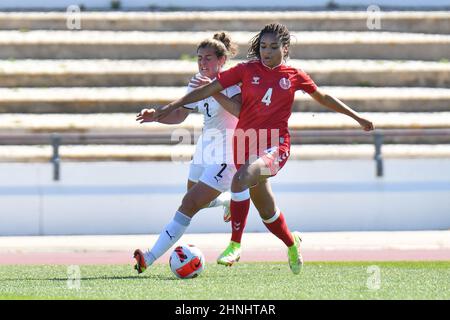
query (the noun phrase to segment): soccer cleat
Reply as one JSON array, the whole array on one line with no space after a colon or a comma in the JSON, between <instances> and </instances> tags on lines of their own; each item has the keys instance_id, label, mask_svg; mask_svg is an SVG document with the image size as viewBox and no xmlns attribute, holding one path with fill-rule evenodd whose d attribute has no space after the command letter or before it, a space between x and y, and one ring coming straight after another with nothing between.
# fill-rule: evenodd
<instances>
[{"instance_id":1,"label":"soccer cleat","mask_svg":"<svg viewBox=\"0 0 450 320\"><path fill-rule=\"evenodd\" d=\"M223 265L228 266L232 266L236 261L237 263L240 259L241 251L241 247L240 243L234 242L235 241L230 241L230 243L223 253L221 254L217 260L217 263Z\"/></svg>"},{"instance_id":2,"label":"soccer cleat","mask_svg":"<svg viewBox=\"0 0 450 320\"><path fill-rule=\"evenodd\" d=\"M302 268L303 264L303 260L302 256L300 252L300 245L302 240L299 233L297 232L293 232L292 235L294 239L294 245L288 248L288 260L291 271L295 274L299 274Z\"/></svg>"},{"instance_id":3,"label":"soccer cleat","mask_svg":"<svg viewBox=\"0 0 450 320\"><path fill-rule=\"evenodd\" d=\"M137 270L138 274L143 273L147 268L147 266L143 252L139 249L136 249L134 253L134 258L135 258L137 262L135 266L134 267L135 270Z\"/></svg>"},{"instance_id":4,"label":"soccer cleat","mask_svg":"<svg viewBox=\"0 0 450 320\"><path fill-rule=\"evenodd\" d=\"M230 202L228 200L223 206L224 213L223 215L223 219L225 223L226 223L230 222L231 218Z\"/></svg>"}]
</instances>

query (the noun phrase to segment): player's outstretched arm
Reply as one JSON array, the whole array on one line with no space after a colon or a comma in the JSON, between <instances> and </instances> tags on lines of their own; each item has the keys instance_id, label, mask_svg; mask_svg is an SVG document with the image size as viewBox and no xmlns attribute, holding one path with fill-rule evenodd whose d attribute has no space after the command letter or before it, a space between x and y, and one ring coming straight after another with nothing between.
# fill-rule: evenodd
<instances>
[{"instance_id":1,"label":"player's outstretched arm","mask_svg":"<svg viewBox=\"0 0 450 320\"><path fill-rule=\"evenodd\" d=\"M167 105L157 109L154 114L154 118L157 120L164 117L169 114L173 111L185 105L196 102L202 100L219 92L223 90L223 88L220 83L216 79L209 84L198 88L190 92L181 98Z\"/></svg>"},{"instance_id":2,"label":"player's outstretched arm","mask_svg":"<svg viewBox=\"0 0 450 320\"><path fill-rule=\"evenodd\" d=\"M322 105L332 110L346 115L356 120L365 131L369 131L374 130L374 126L371 121L362 117L355 111L338 99L317 89L316 91L310 94L310 96Z\"/></svg>"},{"instance_id":3,"label":"player's outstretched arm","mask_svg":"<svg viewBox=\"0 0 450 320\"><path fill-rule=\"evenodd\" d=\"M157 122L165 124L180 124L186 119L190 112L190 110L182 108L175 110L166 116L157 120L154 115L158 107L152 107L143 109L138 113L135 120L141 123L152 122Z\"/></svg>"},{"instance_id":4,"label":"player's outstretched arm","mask_svg":"<svg viewBox=\"0 0 450 320\"><path fill-rule=\"evenodd\" d=\"M242 98L241 94L238 94L230 98L226 96L221 93L218 93L214 95L213 96L225 110L233 115L238 118L239 118L240 110L241 110Z\"/></svg>"},{"instance_id":5,"label":"player's outstretched arm","mask_svg":"<svg viewBox=\"0 0 450 320\"><path fill-rule=\"evenodd\" d=\"M241 94L236 95L230 98L220 92L213 95L213 97L226 111L230 113L236 117L239 117L241 107L242 99ZM193 88L197 88L203 86L212 82L211 78L199 75L195 75L190 81L189 86Z\"/></svg>"}]
</instances>

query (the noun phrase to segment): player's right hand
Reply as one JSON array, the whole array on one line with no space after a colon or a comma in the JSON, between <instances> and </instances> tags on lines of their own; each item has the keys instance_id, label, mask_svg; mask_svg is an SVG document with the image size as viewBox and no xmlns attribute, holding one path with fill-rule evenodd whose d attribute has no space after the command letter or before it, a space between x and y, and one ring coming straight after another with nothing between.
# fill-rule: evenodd
<instances>
[{"instance_id":1,"label":"player's right hand","mask_svg":"<svg viewBox=\"0 0 450 320\"><path fill-rule=\"evenodd\" d=\"M364 118L359 118L358 123L359 121L360 126L362 127L364 131L370 131L374 130L374 126L372 122L371 121Z\"/></svg>"},{"instance_id":2,"label":"player's right hand","mask_svg":"<svg viewBox=\"0 0 450 320\"><path fill-rule=\"evenodd\" d=\"M212 81L211 79L205 76L199 75L195 75L194 77L190 79L189 86L189 87L196 88L211 83Z\"/></svg>"},{"instance_id":3,"label":"player's right hand","mask_svg":"<svg viewBox=\"0 0 450 320\"><path fill-rule=\"evenodd\" d=\"M145 108L147 109L143 109L137 114L136 119L136 121L138 121L141 123L149 122L153 122L157 121L157 118L155 117L156 109L154 108Z\"/></svg>"}]
</instances>

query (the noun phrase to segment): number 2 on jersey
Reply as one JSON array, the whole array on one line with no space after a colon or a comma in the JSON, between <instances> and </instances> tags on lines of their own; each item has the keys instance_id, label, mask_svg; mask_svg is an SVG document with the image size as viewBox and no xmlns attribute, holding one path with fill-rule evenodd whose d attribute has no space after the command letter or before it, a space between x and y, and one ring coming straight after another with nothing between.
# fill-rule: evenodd
<instances>
[{"instance_id":1,"label":"number 2 on jersey","mask_svg":"<svg viewBox=\"0 0 450 320\"><path fill-rule=\"evenodd\" d=\"M209 112L209 104L208 103L204 103L204 107L206 108L206 112L208 116L208 117L212 117Z\"/></svg>"},{"instance_id":2,"label":"number 2 on jersey","mask_svg":"<svg viewBox=\"0 0 450 320\"><path fill-rule=\"evenodd\" d=\"M267 105L265 106L269 106L271 102L272 90L272 88L269 88L265 94L261 101Z\"/></svg>"}]
</instances>

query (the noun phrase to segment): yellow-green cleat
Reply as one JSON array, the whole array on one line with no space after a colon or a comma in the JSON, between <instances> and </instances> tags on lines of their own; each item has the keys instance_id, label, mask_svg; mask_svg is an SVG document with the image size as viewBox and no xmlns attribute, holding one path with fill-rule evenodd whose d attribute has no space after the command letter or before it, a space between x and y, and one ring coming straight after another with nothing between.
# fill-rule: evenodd
<instances>
[{"instance_id":1,"label":"yellow-green cleat","mask_svg":"<svg viewBox=\"0 0 450 320\"><path fill-rule=\"evenodd\" d=\"M241 253L241 244L233 241L230 241L230 243L223 253L221 254L217 260L217 263L223 265L228 266L232 266L234 263L239 261Z\"/></svg>"},{"instance_id":2,"label":"yellow-green cleat","mask_svg":"<svg viewBox=\"0 0 450 320\"><path fill-rule=\"evenodd\" d=\"M302 256L300 252L300 245L302 240L299 233L297 232L293 232L292 235L294 239L294 245L288 248L288 260L291 271L295 274L299 274L303 266L303 260Z\"/></svg>"}]
</instances>

